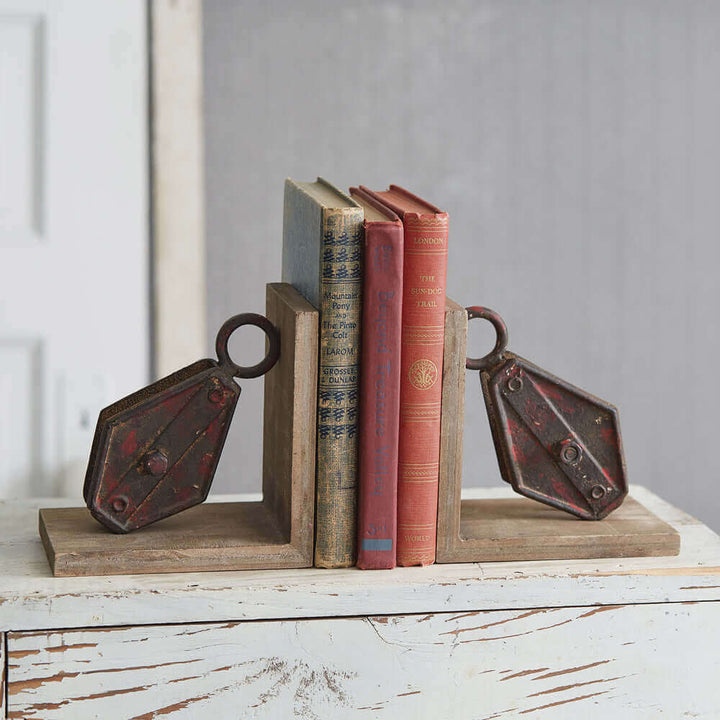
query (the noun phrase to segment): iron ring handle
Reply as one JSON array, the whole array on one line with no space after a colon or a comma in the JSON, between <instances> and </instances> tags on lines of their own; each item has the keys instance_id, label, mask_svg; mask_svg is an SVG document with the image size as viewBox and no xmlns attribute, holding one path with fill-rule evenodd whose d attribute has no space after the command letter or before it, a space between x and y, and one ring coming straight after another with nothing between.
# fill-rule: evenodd
<instances>
[{"instance_id":1,"label":"iron ring handle","mask_svg":"<svg viewBox=\"0 0 720 720\"><path fill-rule=\"evenodd\" d=\"M266 373L275 365L280 353L280 341L279 334L276 328L265 316L254 313L241 313L230 318L221 326L216 338L216 351L218 359L222 366L232 371L233 376L239 378L253 378L258 377ZM246 325L253 325L264 331L268 341L268 350L263 360L252 366L240 366L233 363L229 356L228 349L228 342L231 335L235 330Z\"/></svg>"},{"instance_id":2,"label":"iron ring handle","mask_svg":"<svg viewBox=\"0 0 720 720\"><path fill-rule=\"evenodd\" d=\"M508 340L508 334L506 325L500 316L494 311L488 308L476 306L466 308L469 320L476 318L481 318L489 321L494 326L496 333L496 342L492 351L481 358L466 358L466 368L473 370L487 370L501 362L502 358L507 346Z\"/></svg>"}]
</instances>

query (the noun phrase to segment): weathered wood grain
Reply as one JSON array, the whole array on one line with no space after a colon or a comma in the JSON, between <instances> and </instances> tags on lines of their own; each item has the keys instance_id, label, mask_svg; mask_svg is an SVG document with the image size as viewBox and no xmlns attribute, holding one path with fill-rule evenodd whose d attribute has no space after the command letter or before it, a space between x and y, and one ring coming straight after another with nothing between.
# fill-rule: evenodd
<instances>
[{"instance_id":1,"label":"weathered wood grain","mask_svg":"<svg viewBox=\"0 0 720 720\"><path fill-rule=\"evenodd\" d=\"M455 549L460 536L460 516L462 481L464 420L464 407L468 320L466 309L446 297L441 416L441 434L436 556L436 562L442 563L455 561Z\"/></svg>"},{"instance_id":2,"label":"weathered wood grain","mask_svg":"<svg viewBox=\"0 0 720 720\"><path fill-rule=\"evenodd\" d=\"M469 612L339 619L194 625L8 634L8 718L36 719L87 718L296 718L300 720L346 718L485 719L536 717L553 718L595 717L644 720L656 717L716 718L720 702L720 602L690 604L539 609L524 611Z\"/></svg>"},{"instance_id":3,"label":"weathered wood grain","mask_svg":"<svg viewBox=\"0 0 720 720\"><path fill-rule=\"evenodd\" d=\"M7 669L6 658L6 637L5 633L0 632L0 718L6 718L6 673Z\"/></svg>"},{"instance_id":4,"label":"weathered wood grain","mask_svg":"<svg viewBox=\"0 0 720 720\"><path fill-rule=\"evenodd\" d=\"M313 562L315 483L318 341L318 311L293 287L285 282L266 285L266 315L278 328L282 338L289 338L290 342L283 343L279 360L265 378L263 460L263 501L278 522L290 545L299 556L303 566L310 567Z\"/></svg>"},{"instance_id":5,"label":"weathered wood grain","mask_svg":"<svg viewBox=\"0 0 720 720\"><path fill-rule=\"evenodd\" d=\"M0 502L0 631L33 629L190 622L396 614L681 601L720 600L720 538L701 523L641 487L633 486L632 495L659 517L674 527L681 534L681 551L677 557L449 564L369 573L354 569L330 570L312 569L65 578L52 578L35 526L38 502ZM477 498L513 498L510 488L499 487L471 492ZM52 500L55 505L69 504L62 500Z\"/></svg>"},{"instance_id":6,"label":"weathered wood grain","mask_svg":"<svg viewBox=\"0 0 720 720\"><path fill-rule=\"evenodd\" d=\"M246 568L288 567L301 566L302 558L286 539L285 534L273 515L262 502L250 503L216 503L199 505L157 523L139 532L123 535L109 533L92 518L86 508L40 509L40 534L51 558L54 575L58 577L139 573L192 572Z\"/></svg>"},{"instance_id":7,"label":"weathered wood grain","mask_svg":"<svg viewBox=\"0 0 720 720\"><path fill-rule=\"evenodd\" d=\"M461 500L466 348L468 323L466 310L448 298L446 302L438 513L436 562L440 563L640 557L677 555L680 547L680 537L676 530L631 498L603 521L588 522L526 498Z\"/></svg>"},{"instance_id":8,"label":"weathered wood grain","mask_svg":"<svg viewBox=\"0 0 720 720\"><path fill-rule=\"evenodd\" d=\"M680 537L676 530L658 518L633 498L628 498L620 508L601 521L584 521L558 510L522 497L494 500L462 500L459 532L452 548L446 554L443 562L545 560L640 557L677 555L680 548Z\"/></svg>"},{"instance_id":9,"label":"weathered wood grain","mask_svg":"<svg viewBox=\"0 0 720 720\"><path fill-rule=\"evenodd\" d=\"M308 567L312 564L315 472L315 428L317 361L317 312L291 285L279 283L267 285L266 315L280 331L281 349L278 362L265 376L265 419L263 501L250 503L202 504L131 534L121 535L110 533L93 520L86 508L50 508L39 510L39 531L51 567L55 576L75 576Z\"/></svg>"}]
</instances>

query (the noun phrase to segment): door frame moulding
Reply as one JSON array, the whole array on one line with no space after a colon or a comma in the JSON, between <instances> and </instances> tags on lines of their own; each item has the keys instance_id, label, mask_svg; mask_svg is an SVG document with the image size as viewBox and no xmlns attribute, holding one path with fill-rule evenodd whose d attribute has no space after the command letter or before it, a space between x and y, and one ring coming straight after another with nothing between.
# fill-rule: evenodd
<instances>
[{"instance_id":1,"label":"door frame moulding","mask_svg":"<svg viewBox=\"0 0 720 720\"><path fill-rule=\"evenodd\" d=\"M152 259L151 268L152 373L154 377L163 376L206 355L206 307L202 95L202 0L151 0L149 36L150 52L150 80L152 189L151 208Z\"/></svg>"}]
</instances>

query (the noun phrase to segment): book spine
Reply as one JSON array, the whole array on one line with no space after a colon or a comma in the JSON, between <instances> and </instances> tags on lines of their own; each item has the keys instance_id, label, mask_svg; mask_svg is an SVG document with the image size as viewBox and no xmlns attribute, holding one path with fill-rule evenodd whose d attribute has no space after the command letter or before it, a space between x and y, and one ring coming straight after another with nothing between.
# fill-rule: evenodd
<instances>
[{"instance_id":1,"label":"book spine","mask_svg":"<svg viewBox=\"0 0 720 720\"><path fill-rule=\"evenodd\" d=\"M404 260L400 416L398 478L398 524L397 561L400 566L433 564L435 558L439 463L443 345L448 236L448 217L445 213L432 216L406 213L404 217Z\"/></svg>"},{"instance_id":2,"label":"book spine","mask_svg":"<svg viewBox=\"0 0 720 720\"><path fill-rule=\"evenodd\" d=\"M356 556L357 484L357 460L362 262L362 210L342 211L324 210L323 215L320 267L320 308L316 501L316 528L315 565L321 567L347 567L355 564Z\"/></svg>"},{"instance_id":3,"label":"book spine","mask_svg":"<svg viewBox=\"0 0 720 720\"><path fill-rule=\"evenodd\" d=\"M365 222L362 332L358 504L358 567L365 569L388 569L396 566L397 471L399 426L403 256L403 228L399 222Z\"/></svg>"}]
</instances>

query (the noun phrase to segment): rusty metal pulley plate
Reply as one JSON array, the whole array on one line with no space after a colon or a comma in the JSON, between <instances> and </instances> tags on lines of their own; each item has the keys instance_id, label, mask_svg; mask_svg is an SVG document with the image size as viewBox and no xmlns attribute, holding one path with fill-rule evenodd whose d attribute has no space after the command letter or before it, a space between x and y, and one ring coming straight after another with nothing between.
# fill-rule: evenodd
<instances>
[{"instance_id":1,"label":"rusty metal pulley plate","mask_svg":"<svg viewBox=\"0 0 720 720\"><path fill-rule=\"evenodd\" d=\"M485 402L502 477L518 493L586 519L602 519L621 504L628 490L617 408L558 378L515 354L506 351L508 335L505 324L495 311L480 307L471 307L467 309L469 319L482 318L492 322L497 334L496 345L491 353L480 359L467 358L466 368L479 370Z\"/></svg>"},{"instance_id":2,"label":"rusty metal pulley plate","mask_svg":"<svg viewBox=\"0 0 720 720\"><path fill-rule=\"evenodd\" d=\"M272 367L279 357L280 343L277 329L262 315L246 313L232 317L221 327L216 340L217 360L203 359L168 376L102 410L97 424L84 485L84 499L94 518L114 532L124 533L146 526L204 501L209 491L241 390L232 378L254 378L262 375ZM253 325L263 329L268 340L266 357L254 367L243 367L233 364L228 353L228 340L233 331L244 325Z\"/></svg>"}]
</instances>

